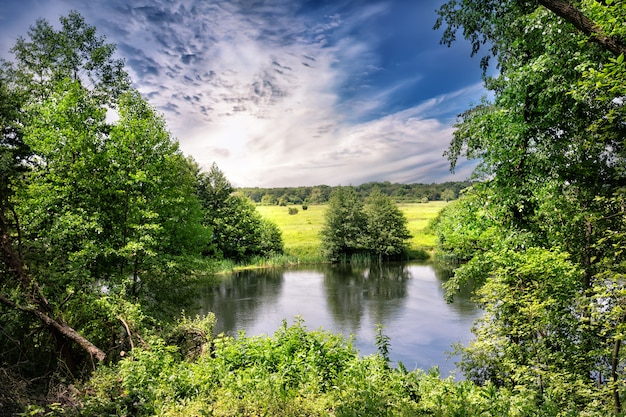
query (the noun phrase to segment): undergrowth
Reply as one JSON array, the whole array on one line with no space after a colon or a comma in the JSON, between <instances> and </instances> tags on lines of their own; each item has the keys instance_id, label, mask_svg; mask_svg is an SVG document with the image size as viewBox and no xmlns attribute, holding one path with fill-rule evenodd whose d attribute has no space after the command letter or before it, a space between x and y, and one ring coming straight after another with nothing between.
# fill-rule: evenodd
<instances>
[{"instance_id":1,"label":"undergrowth","mask_svg":"<svg viewBox=\"0 0 626 417\"><path fill-rule=\"evenodd\" d=\"M361 357L352 345L352 339L321 330L309 331L301 320L288 327L285 321L273 336L249 337L242 334L235 338L222 335L207 337L212 326L210 318L191 320L183 318L171 333L179 336L169 340L179 340L186 330L197 336L191 339L200 345L191 350L172 345L157 337L148 338L146 346L135 348L129 356L115 365L100 367L86 384L79 389L79 407L63 411L64 415L163 416L271 416L457 416L552 415L546 410L538 409L535 401L526 394L499 389L490 384L479 386L467 381L456 382L452 378L441 379L437 370L425 371L420 370L408 371L402 364L392 369L386 357L391 341L378 329L379 354Z\"/></svg>"}]
</instances>

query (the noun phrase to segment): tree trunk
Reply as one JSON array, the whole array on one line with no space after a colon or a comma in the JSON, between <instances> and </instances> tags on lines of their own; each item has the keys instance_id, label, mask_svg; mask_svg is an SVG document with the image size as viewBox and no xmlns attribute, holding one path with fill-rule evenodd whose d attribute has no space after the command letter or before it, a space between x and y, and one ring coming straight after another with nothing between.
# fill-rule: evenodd
<instances>
[{"instance_id":1,"label":"tree trunk","mask_svg":"<svg viewBox=\"0 0 626 417\"><path fill-rule=\"evenodd\" d=\"M33 315L46 325L51 331L77 344L94 358L102 362L106 357L105 353L71 327L62 321L53 318L36 308L19 305L4 296L0 295L0 303L10 307Z\"/></svg>"},{"instance_id":2,"label":"tree trunk","mask_svg":"<svg viewBox=\"0 0 626 417\"><path fill-rule=\"evenodd\" d=\"M616 415L620 415L622 411L620 396L618 388L618 375L617 370L619 363L619 353L621 346L621 339L618 338L615 342L612 357L611 371L612 377L612 388L614 400L614 406Z\"/></svg>"}]
</instances>

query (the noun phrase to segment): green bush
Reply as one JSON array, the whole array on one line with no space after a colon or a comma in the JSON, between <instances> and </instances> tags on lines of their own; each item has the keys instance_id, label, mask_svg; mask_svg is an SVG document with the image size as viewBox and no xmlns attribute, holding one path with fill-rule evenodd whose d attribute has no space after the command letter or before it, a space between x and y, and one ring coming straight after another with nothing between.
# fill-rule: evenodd
<instances>
[{"instance_id":1,"label":"green bush","mask_svg":"<svg viewBox=\"0 0 626 417\"><path fill-rule=\"evenodd\" d=\"M360 357L349 339L322 330L308 331L300 319L293 326L282 325L272 336L248 337L242 333L236 338L223 335L205 338L208 348L197 355L188 355L178 346L169 346L159 338L149 338L145 347L138 348L118 364L99 368L83 390L81 415L187 416L192 415L232 416L237 415L322 416L454 416L555 415L568 410L555 410L553 401L547 397L539 401L526 392L515 392L497 387L490 383L480 386L468 381L455 382L453 378L441 379L436 369L426 372L421 370L409 371L400 363L397 368L391 368L385 355L391 343L379 330L379 354ZM176 340L172 336L200 328L212 333L213 317L192 320L183 317L170 333L170 340Z\"/></svg>"}]
</instances>

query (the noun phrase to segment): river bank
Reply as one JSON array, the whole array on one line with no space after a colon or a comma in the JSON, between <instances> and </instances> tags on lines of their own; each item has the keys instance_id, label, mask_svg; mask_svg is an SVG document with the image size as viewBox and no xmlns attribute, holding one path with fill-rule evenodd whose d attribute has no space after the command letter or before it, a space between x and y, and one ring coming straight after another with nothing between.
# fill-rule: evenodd
<instances>
[{"instance_id":1,"label":"river bank","mask_svg":"<svg viewBox=\"0 0 626 417\"><path fill-rule=\"evenodd\" d=\"M220 263L217 270L223 273L246 269L273 267L281 267L305 264L317 264L326 262L320 255L320 232L324 223L324 215L327 205L308 205L306 209L301 206L266 206L260 205L256 208L262 216L275 223L281 231L284 243L284 254L268 258L253 258L243 266L227 260ZM432 256L436 242L436 237L428 228L429 223L443 208L448 203L441 201L434 201L426 203L407 203L398 205L407 219L407 225L412 237L409 243L408 260L426 260Z\"/></svg>"}]
</instances>

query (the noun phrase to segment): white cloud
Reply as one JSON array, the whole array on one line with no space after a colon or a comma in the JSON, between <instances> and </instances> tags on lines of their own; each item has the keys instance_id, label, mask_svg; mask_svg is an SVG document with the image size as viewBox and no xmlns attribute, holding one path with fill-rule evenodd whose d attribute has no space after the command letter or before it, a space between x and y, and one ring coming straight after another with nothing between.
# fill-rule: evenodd
<instances>
[{"instance_id":1,"label":"white cloud","mask_svg":"<svg viewBox=\"0 0 626 417\"><path fill-rule=\"evenodd\" d=\"M473 164L459 165L456 176L450 175L448 162L442 155L453 136L449 121L441 121L429 115L435 108L444 109L452 99L470 96L477 91L475 87L437 98L415 107L374 120L358 124L347 124L327 111L317 125L307 116L291 115L282 119L278 113L259 121L245 113L233 116L217 129L198 133L194 143L201 144L211 143L205 136L231 140L229 147L234 153L224 156L208 148L191 150L191 154L204 154L212 157L203 162L209 164L214 160L237 186L289 186L323 184L336 185L358 184L369 181L416 182L431 182L451 180L463 180L469 177ZM333 122L324 126L322 121Z\"/></svg>"},{"instance_id":2,"label":"white cloud","mask_svg":"<svg viewBox=\"0 0 626 417\"><path fill-rule=\"evenodd\" d=\"M206 167L215 161L233 183L239 186L275 186L357 184L372 180L406 182L431 182L450 179L447 162L442 156L451 138L450 121L437 116L455 111L459 99L465 105L481 89L476 86L430 100L418 106L393 113L386 109L392 95L421 81L421 74L401 79L384 89L353 83L354 79L382 70L380 59L374 52L378 34L372 33L358 38L353 35L355 28L367 27L369 19L388 12L388 2L365 6L350 15L332 14L313 20L305 15L294 13L297 2L277 0L272 2L224 1L217 2L148 0L140 4L133 2L94 0L89 6L75 0L66 0L113 42L127 62L131 75L142 94L165 115L168 126L181 143L181 149ZM469 176L470 164L453 178L461 181ZM347 83L360 89L347 97L342 89ZM50 14L49 20L56 23L57 17ZM372 114L384 115L371 121Z\"/></svg>"}]
</instances>

